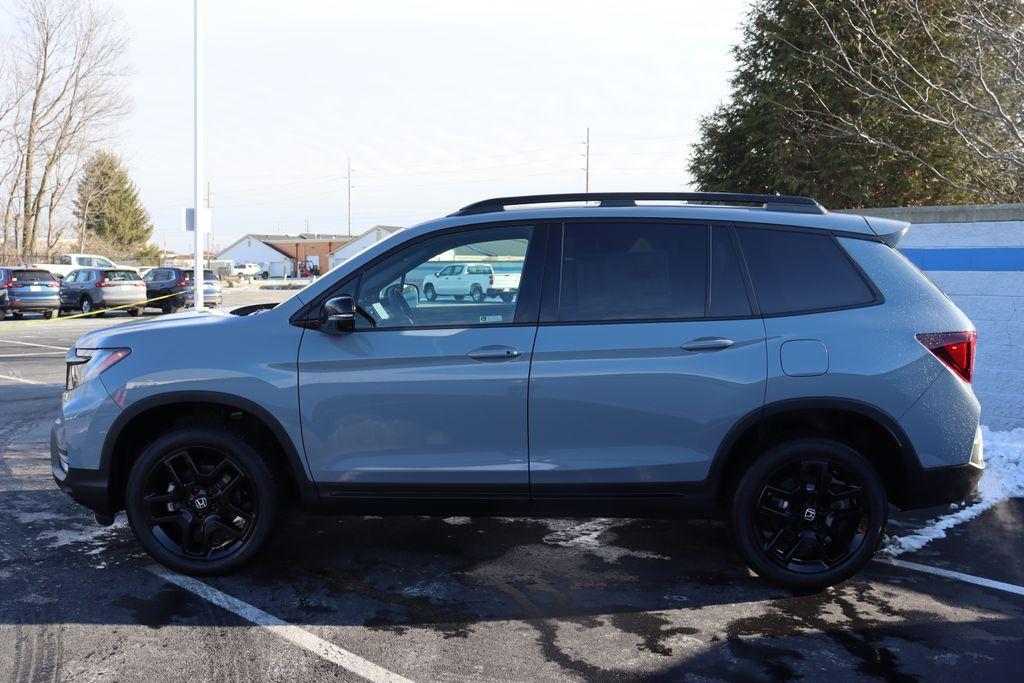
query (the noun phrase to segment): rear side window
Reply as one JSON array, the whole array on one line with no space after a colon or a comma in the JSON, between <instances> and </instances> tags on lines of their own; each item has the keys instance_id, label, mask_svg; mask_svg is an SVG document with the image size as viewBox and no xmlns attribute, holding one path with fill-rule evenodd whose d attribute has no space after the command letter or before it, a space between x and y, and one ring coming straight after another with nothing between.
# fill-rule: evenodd
<instances>
[{"instance_id":1,"label":"rear side window","mask_svg":"<svg viewBox=\"0 0 1024 683\"><path fill-rule=\"evenodd\" d=\"M711 263L708 316L713 317L739 317L751 315L751 309L733 239L728 228L714 227L712 231Z\"/></svg>"},{"instance_id":2,"label":"rear side window","mask_svg":"<svg viewBox=\"0 0 1024 683\"><path fill-rule=\"evenodd\" d=\"M220 280L212 270L204 270L204 281L215 281ZM187 281L192 282L194 275L194 271L188 270L190 271L183 271L184 279Z\"/></svg>"},{"instance_id":3,"label":"rear side window","mask_svg":"<svg viewBox=\"0 0 1024 683\"><path fill-rule=\"evenodd\" d=\"M737 228L761 313L768 315L839 308L870 304L875 301L874 293L847 255L830 235L785 230Z\"/></svg>"},{"instance_id":4,"label":"rear side window","mask_svg":"<svg viewBox=\"0 0 1024 683\"><path fill-rule=\"evenodd\" d=\"M559 309L559 320L582 322L625 320L699 318L704 316L705 308L707 263L707 227L666 223L570 223L565 226Z\"/></svg>"}]
</instances>

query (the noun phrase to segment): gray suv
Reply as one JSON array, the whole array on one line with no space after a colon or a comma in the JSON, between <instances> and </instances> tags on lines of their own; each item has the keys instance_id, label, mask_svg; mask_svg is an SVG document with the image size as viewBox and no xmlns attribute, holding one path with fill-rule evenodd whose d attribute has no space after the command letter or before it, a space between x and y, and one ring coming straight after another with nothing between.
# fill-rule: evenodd
<instances>
[{"instance_id":1,"label":"gray suv","mask_svg":"<svg viewBox=\"0 0 1024 683\"><path fill-rule=\"evenodd\" d=\"M60 307L62 311L69 310L86 314L102 315L106 309L115 309L124 310L132 317L138 317L143 311L146 300L146 285L135 270L120 268L83 268L71 272L62 280L60 288Z\"/></svg>"},{"instance_id":2,"label":"gray suv","mask_svg":"<svg viewBox=\"0 0 1024 683\"><path fill-rule=\"evenodd\" d=\"M178 315L94 331L79 339L67 356L67 388L52 434L52 470L58 485L108 524L122 508L140 544L160 562L178 571L209 575L238 568L263 546L291 498L310 509L367 513L583 516L722 516L730 520L739 551L756 574L787 587L812 590L844 580L866 564L883 539L890 504L906 510L959 501L973 492L984 468L978 403L971 388L976 333L970 320L894 248L909 225L889 220L828 212L811 198L705 193L615 193L510 197L477 202L448 216L398 232L340 265L283 303ZM515 299L430 299L421 292L422 275L459 262L495 263L495 270L519 276Z\"/></svg>"}]
</instances>

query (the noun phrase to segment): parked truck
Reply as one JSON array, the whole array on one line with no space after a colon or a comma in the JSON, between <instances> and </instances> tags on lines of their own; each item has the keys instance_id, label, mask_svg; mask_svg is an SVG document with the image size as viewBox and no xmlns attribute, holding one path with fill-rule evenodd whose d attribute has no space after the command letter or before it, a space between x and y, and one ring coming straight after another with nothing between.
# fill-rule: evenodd
<instances>
[{"instance_id":1,"label":"parked truck","mask_svg":"<svg viewBox=\"0 0 1024 683\"><path fill-rule=\"evenodd\" d=\"M48 271L61 280L72 271L81 268L119 268L131 270L137 269L125 266L120 266L105 257L93 254L72 253L61 255L56 263L30 263L25 265L29 268Z\"/></svg>"}]
</instances>

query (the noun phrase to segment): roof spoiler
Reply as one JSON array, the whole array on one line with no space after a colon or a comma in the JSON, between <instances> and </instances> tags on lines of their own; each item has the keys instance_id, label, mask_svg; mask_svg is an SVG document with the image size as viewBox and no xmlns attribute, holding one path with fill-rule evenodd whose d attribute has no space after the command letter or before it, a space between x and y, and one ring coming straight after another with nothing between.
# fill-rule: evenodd
<instances>
[{"instance_id":1,"label":"roof spoiler","mask_svg":"<svg viewBox=\"0 0 1024 683\"><path fill-rule=\"evenodd\" d=\"M896 248L899 243L907 233L911 225L909 222L873 216L863 216L864 220L879 239L891 248Z\"/></svg>"}]
</instances>

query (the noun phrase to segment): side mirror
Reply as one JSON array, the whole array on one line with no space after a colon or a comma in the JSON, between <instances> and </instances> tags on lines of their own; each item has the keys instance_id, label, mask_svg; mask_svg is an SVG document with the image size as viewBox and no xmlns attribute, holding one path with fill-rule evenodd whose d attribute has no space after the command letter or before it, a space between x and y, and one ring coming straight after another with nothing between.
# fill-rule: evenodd
<instances>
[{"instance_id":1,"label":"side mirror","mask_svg":"<svg viewBox=\"0 0 1024 683\"><path fill-rule=\"evenodd\" d=\"M323 314L320 330L330 334L344 334L355 330L355 302L351 296L342 296L327 300L323 306Z\"/></svg>"}]
</instances>

